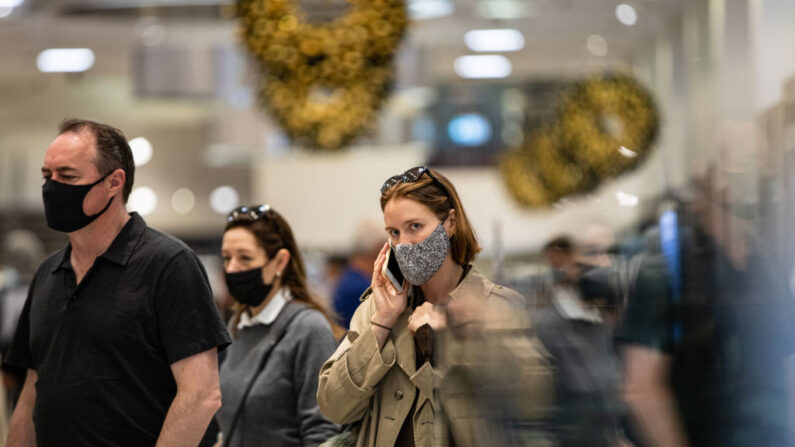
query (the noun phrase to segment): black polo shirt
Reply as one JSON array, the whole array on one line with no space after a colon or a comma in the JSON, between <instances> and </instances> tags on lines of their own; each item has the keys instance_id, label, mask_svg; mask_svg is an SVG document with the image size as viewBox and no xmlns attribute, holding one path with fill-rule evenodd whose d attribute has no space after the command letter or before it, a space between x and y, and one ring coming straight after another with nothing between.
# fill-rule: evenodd
<instances>
[{"instance_id":1,"label":"black polo shirt","mask_svg":"<svg viewBox=\"0 0 795 447\"><path fill-rule=\"evenodd\" d=\"M49 257L39 268L34 278L6 361L12 365L36 370L38 378L33 416L38 444L44 446L154 446L169 408L176 393L176 384L169 365L215 347L224 348L231 341L215 307L206 272L193 252L176 238L149 228L139 214L133 214L105 253L99 256L78 286L70 261L70 245Z\"/></svg>"}]
</instances>

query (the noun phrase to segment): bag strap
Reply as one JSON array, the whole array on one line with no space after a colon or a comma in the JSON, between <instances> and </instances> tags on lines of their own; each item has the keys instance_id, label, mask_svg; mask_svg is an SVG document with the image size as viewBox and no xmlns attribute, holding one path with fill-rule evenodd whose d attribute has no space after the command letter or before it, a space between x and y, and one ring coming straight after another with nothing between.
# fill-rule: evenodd
<instances>
[{"instance_id":1,"label":"bag strap","mask_svg":"<svg viewBox=\"0 0 795 447\"><path fill-rule=\"evenodd\" d=\"M278 315L275 320L271 329L266 336L264 340L265 347L257 367L248 383L241 399L237 407L228 431L223 437L223 447L229 447L234 430L240 418L247 399L256 380L266 364L270 354L274 348L285 335L290 324L299 314L308 309L307 305L293 301L289 301Z\"/></svg>"}]
</instances>

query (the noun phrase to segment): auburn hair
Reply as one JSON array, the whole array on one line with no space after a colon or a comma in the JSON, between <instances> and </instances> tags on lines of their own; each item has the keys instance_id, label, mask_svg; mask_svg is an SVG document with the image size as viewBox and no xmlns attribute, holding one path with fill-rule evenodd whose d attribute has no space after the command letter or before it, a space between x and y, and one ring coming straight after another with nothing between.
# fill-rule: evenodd
<instances>
[{"instance_id":1,"label":"auburn hair","mask_svg":"<svg viewBox=\"0 0 795 447\"><path fill-rule=\"evenodd\" d=\"M227 223L224 233L234 228L244 228L253 234L258 245L263 248L269 260L274 258L279 250L285 248L290 254L290 259L288 264L281 275L281 286L289 288L293 299L300 301L323 314L333 329L335 329L335 324L328 312L314 297L310 292L307 283L306 269L301 253L298 248L290 226L280 214L271 208L264 213L260 218L253 220L244 216ZM249 306L238 303L234 309L233 322L231 328L235 331L241 315Z\"/></svg>"},{"instance_id":2,"label":"auburn hair","mask_svg":"<svg viewBox=\"0 0 795 447\"><path fill-rule=\"evenodd\" d=\"M448 216L451 209L455 211L455 227L451 240L451 246L450 250L453 260L458 264L464 266L472 263L477 253L481 251L473 228L469 220L454 186L444 175L433 169L427 170L442 184L447 191L445 191L436 184L430 176L423 174L414 182L400 182L385 191L381 196L380 201L382 212L391 200L402 198L413 200L427 207L443 222Z\"/></svg>"}]
</instances>

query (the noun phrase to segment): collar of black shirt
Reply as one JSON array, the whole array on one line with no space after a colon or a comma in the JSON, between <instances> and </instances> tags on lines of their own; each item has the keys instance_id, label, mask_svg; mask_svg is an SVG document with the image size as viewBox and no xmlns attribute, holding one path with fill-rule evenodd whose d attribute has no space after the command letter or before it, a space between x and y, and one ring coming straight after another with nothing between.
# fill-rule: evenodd
<instances>
[{"instance_id":1,"label":"collar of black shirt","mask_svg":"<svg viewBox=\"0 0 795 447\"><path fill-rule=\"evenodd\" d=\"M131 212L131 217L116 237L109 247L100 257L121 266L125 266L130 258L141 237L144 233L147 227L143 218L136 212ZM71 243L64 248L61 260L52 271L53 273L61 269L72 269L70 260L71 248Z\"/></svg>"}]
</instances>

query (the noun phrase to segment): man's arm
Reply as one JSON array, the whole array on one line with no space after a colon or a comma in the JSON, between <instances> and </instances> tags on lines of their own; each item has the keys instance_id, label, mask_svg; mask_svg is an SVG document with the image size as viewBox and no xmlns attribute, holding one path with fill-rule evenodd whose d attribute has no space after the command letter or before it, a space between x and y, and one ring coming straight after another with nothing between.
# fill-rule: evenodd
<instances>
[{"instance_id":1,"label":"man's arm","mask_svg":"<svg viewBox=\"0 0 795 447\"><path fill-rule=\"evenodd\" d=\"M32 414L36 398L36 390L35 386L37 379L37 374L35 370L28 369L25 381L18 402L11 419L7 444L8 447L35 447L36 443L36 437L32 418Z\"/></svg>"},{"instance_id":2,"label":"man's arm","mask_svg":"<svg viewBox=\"0 0 795 447\"><path fill-rule=\"evenodd\" d=\"M639 425L644 439L650 446L667 447L684 447L688 445L670 386L668 376L670 369L671 357L661 352L643 345L631 344L623 348L626 370L625 400L631 408Z\"/></svg>"},{"instance_id":3,"label":"man's arm","mask_svg":"<svg viewBox=\"0 0 795 447\"><path fill-rule=\"evenodd\" d=\"M218 372L217 347L172 363L171 367L177 386L177 394L170 407L158 440L156 447L188 446L194 447L199 444L211 420L221 405L221 396Z\"/></svg>"}]
</instances>

